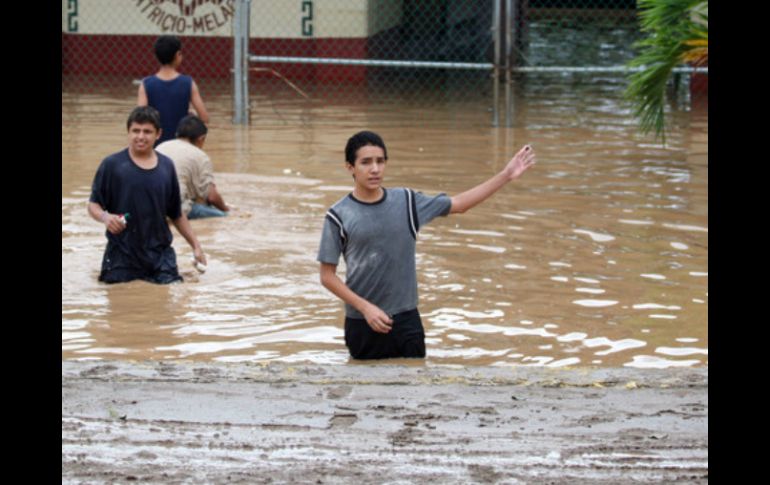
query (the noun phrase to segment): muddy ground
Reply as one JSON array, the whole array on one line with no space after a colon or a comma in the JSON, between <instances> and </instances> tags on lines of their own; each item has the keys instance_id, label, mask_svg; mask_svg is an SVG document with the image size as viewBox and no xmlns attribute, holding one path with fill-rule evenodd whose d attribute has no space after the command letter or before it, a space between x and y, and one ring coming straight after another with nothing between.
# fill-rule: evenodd
<instances>
[{"instance_id":1,"label":"muddy ground","mask_svg":"<svg viewBox=\"0 0 770 485\"><path fill-rule=\"evenodd\" d=\"M218 364L179 362L62 361L62 483L538 483L708 483L708 368L653 370L447 367L379 364L365 365Z\"/></svg>"}]
</instances>

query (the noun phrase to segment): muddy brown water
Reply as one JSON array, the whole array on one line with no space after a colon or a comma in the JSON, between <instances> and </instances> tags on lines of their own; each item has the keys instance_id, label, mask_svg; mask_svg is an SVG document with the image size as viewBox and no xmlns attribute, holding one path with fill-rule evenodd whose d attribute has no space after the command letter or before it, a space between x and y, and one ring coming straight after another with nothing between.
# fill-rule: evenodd
<instances>
[{"instance_id":1,"label":"muddy brown water","mask_svg":"<svg viewBox=\"0 0 770 485\"><path fill-rule=\"evenodd\" d=\"M381 132L390 152L385 186L407 186L429 193L456 194L489 178L526 142L535 146L539 163L522 177L470 212L436 220L421 230L417 252L420 307L426 329L429 364L569 366L660 368L708 365L708 121L705 108L675 112L667 147L637 133L633 119L614 91L564 86L558 89L533 89L528 96L516 97L515 128L492 128L489 111L478 103L336 101L253 98L250 126L232 126L229 97L208 96L212 120L205 148L214 162L218 189L235 209L230 217L191 221L209 260L208 272L199 276L191 266L191 249L175 230L174 244L185 283L163 287L140 282L108 286L97 281L105 239L102 227L85 213L92 179L101 158L126 146L125 119L134 102L133 92L100 90L87 94L62 91L62 359L180 359L229 362L283 361L333 364L350 362L343 341L343 305L320 285L315 257L325 210L352 188L341 155L348 136L362 128Z\"/></svg>"}]
</instances>

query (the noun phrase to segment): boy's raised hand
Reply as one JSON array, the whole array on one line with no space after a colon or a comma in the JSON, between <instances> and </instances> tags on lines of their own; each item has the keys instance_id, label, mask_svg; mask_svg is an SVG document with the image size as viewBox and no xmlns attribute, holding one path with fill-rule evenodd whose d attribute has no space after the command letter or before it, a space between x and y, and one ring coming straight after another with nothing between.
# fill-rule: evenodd
<instances>
[{"instance_id":1,"label":"boy's raised hand","mask_svg":"<svg viewBox=\"0 0 770 485\"><path fill-rule=\"evenodd\" d=\"M536 159L534 151L529 145L525 145L522 149L517 152L504 169L504 173L508 176L509 180L513 180L517 178L522 174L536 162Z\"/></svg>"}]
</instances>

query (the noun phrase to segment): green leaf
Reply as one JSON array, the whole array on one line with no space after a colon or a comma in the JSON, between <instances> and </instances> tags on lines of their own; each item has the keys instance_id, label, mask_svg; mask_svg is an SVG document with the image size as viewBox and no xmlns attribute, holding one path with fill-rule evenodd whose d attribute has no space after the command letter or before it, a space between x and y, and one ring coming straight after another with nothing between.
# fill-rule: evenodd
<instances>
[{"instance_id":1,"label":"green leaf","mask_svg":"<svg viewBox=\"0 0 770 485\"><path fill-rule=\"evenodd\" d=\"M628 76L629 84L624 95L633 105L634 115L639 119L640 131L645 134L654 131L656 139L660 138L665 145L665 100L666 86L674 69L686 58L688 52L697 49L703 49L703 42L692 42L697 40L706 42L705 55L707 59L708 23L708 1L698 0L638 0L641 29L649 35L634 45L640 53L626 65L630 67L643 67L642 71L632 73Z\"/></svg>"}]
</instances>

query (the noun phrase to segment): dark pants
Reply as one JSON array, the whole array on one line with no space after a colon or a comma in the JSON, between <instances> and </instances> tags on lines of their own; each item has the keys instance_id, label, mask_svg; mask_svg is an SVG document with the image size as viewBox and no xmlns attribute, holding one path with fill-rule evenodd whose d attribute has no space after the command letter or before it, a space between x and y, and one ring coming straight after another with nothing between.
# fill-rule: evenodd
<instances>
[{"instance_id":1,"label":"dark pants","mask_svg":"<svg viewBox=\"0 0 770 485\"><path fill-rule=\"evenodd\" d=\"M172 246L163 249L157 266L149 269L137 267L135 262L124 255L117 246L108 242L103 258L101 272L98 280L108 284L128 282L135 280L142 280L157 284L166 284L184 281L178 271L175 252Z\"/></svg>"},{"instance_id":2,"label":"dark pants","mask_svg":"<svg viewBox=\"0 0 770 485\"><path fill-rule=\"evenodd\" d=\"M425 345L425 335L419 311L415 309L392 316L393 322L391 331L386 334L377 333L367 324L366 320L346 317L345 322L345 341L351 356L355 359L378 359L403 357L424 358L426 354Z\"/></svg>"}]
</instances>

